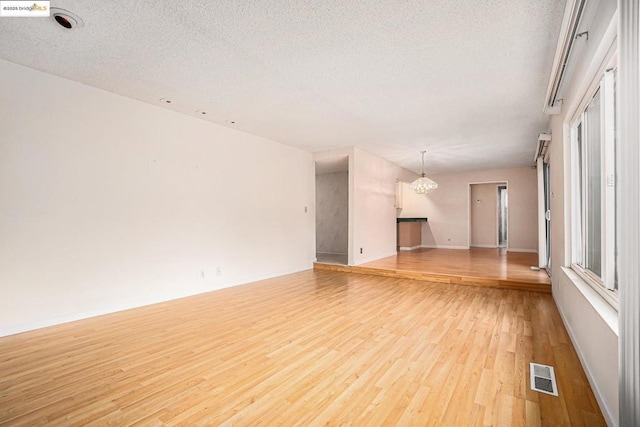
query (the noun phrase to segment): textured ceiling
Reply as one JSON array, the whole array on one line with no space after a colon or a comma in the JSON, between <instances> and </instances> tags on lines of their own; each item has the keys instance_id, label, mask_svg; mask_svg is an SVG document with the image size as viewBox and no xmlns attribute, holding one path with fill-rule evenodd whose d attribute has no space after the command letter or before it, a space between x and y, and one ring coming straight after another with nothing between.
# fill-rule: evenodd
<instances>
[{"instance_id":1,"label":"textured ceiling","mask_svg":"<svg viewBox=\"0 0 640 427\"><path fill-rule=\"evenodd\" d=\"M548 0L316 1L244 1L230 0L208 1L184 0L177 2L154 1L116 2L88 0L59 0L51 5L69 10L84 18L84 27L69 32L46 18L0 18L0 58L156 105L161 97L173 100L168 108L314 152L356 145L419 173L421 149L427 149L427 172L434 173L531 165L538 133L547 130L548 118L541 111L564 7L564 1Z\"/></svg>"}]
</instances>

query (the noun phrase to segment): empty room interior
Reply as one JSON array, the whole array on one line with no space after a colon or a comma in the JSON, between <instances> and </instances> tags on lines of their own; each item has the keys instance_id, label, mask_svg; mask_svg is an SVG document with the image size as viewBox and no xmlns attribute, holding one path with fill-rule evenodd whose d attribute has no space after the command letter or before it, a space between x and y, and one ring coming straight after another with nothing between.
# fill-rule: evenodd
<instances>
[{"instance_id":1,"label":"empty room interior","mask_svg":"<svg viewBox=\"0 0 640 427\"><path fill-rule=\"evenodd\" d=\"M0 1L0 426L57 425L445 425L449 426L640 425L640 296L638 292L640 233L640 4L631 0L363 1L254 1L109 2L61 1Z\"/></svg>"}]
</instances>

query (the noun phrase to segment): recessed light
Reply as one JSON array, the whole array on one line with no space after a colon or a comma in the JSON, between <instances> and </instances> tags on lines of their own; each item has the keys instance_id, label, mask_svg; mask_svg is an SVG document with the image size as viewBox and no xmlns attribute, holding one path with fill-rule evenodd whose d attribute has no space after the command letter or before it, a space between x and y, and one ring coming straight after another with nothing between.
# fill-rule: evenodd
<instances>
[{"instance_id":1,"label":"recessed light","mask_svg":"<svg viewBox=\"0 0 640 427\"><path fill-rule=\"evenodd\" d=\"M170 104L171 104L172 101L169 99L165 98L161 98L160 101L161 103Z\"/></svg>"},{"instance_id":2,"label":"recessed light","mask_svg":"<svg viewBox=\"0 0 640 427\"><path fill-rule=\"evenodd\" d=\"M76 29L84 26L84 21L77 15L67 10L54 7L50 7L50 15L58 24L67 29Z\"/></svg>"}]
</instances>

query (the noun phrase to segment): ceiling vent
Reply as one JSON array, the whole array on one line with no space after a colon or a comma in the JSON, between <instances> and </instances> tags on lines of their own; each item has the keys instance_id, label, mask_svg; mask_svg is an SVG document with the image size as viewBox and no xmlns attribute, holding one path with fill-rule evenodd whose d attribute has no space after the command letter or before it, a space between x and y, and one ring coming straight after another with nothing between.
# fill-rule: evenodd
<instances>
[{"instance_id":1,"label":"ceiling vent","mask_svg":"<svg viewBox=\"0 0 640 427\"><path fill-rule=\"evenodd\" d=\"M65 28L70 30L79 28L84 26L84 21L77 15L69 11L60 8L52 7L50 10L50 14L57 23L61 26Z\"/></svg>"},{"instance_id":2,"label":"ceiling vent","mask_svg":"<svg viewBox=\"0 0 640 427\"><path fill-rule=\"evenodd\" d=\"M530 363L530 381L532 390L555 396L558 396L557 384L553 367L546 365Z\"/></svg>"}]
</instances>

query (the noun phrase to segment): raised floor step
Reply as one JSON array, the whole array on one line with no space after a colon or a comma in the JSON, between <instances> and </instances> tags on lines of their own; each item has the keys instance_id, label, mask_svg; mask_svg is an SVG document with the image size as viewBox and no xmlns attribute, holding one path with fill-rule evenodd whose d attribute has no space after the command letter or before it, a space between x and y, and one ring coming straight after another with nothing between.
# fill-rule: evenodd
<instances>
[{"instance_id":1,"label":"raised floor step","mask_svg":"<svg viewBox=\"0 0 640 427\"><path fill-rule=\"evenodd\" d=\"M517 290L529 291L547 293L551 294L551 283L546 283L532 282L524 280L502 279L498 279L489 277L471 276L404 270L342 265L315 262L314 265L314 270L336 271L361 274L426 281L454 284Z\"/></svg>"}]
</instances>

